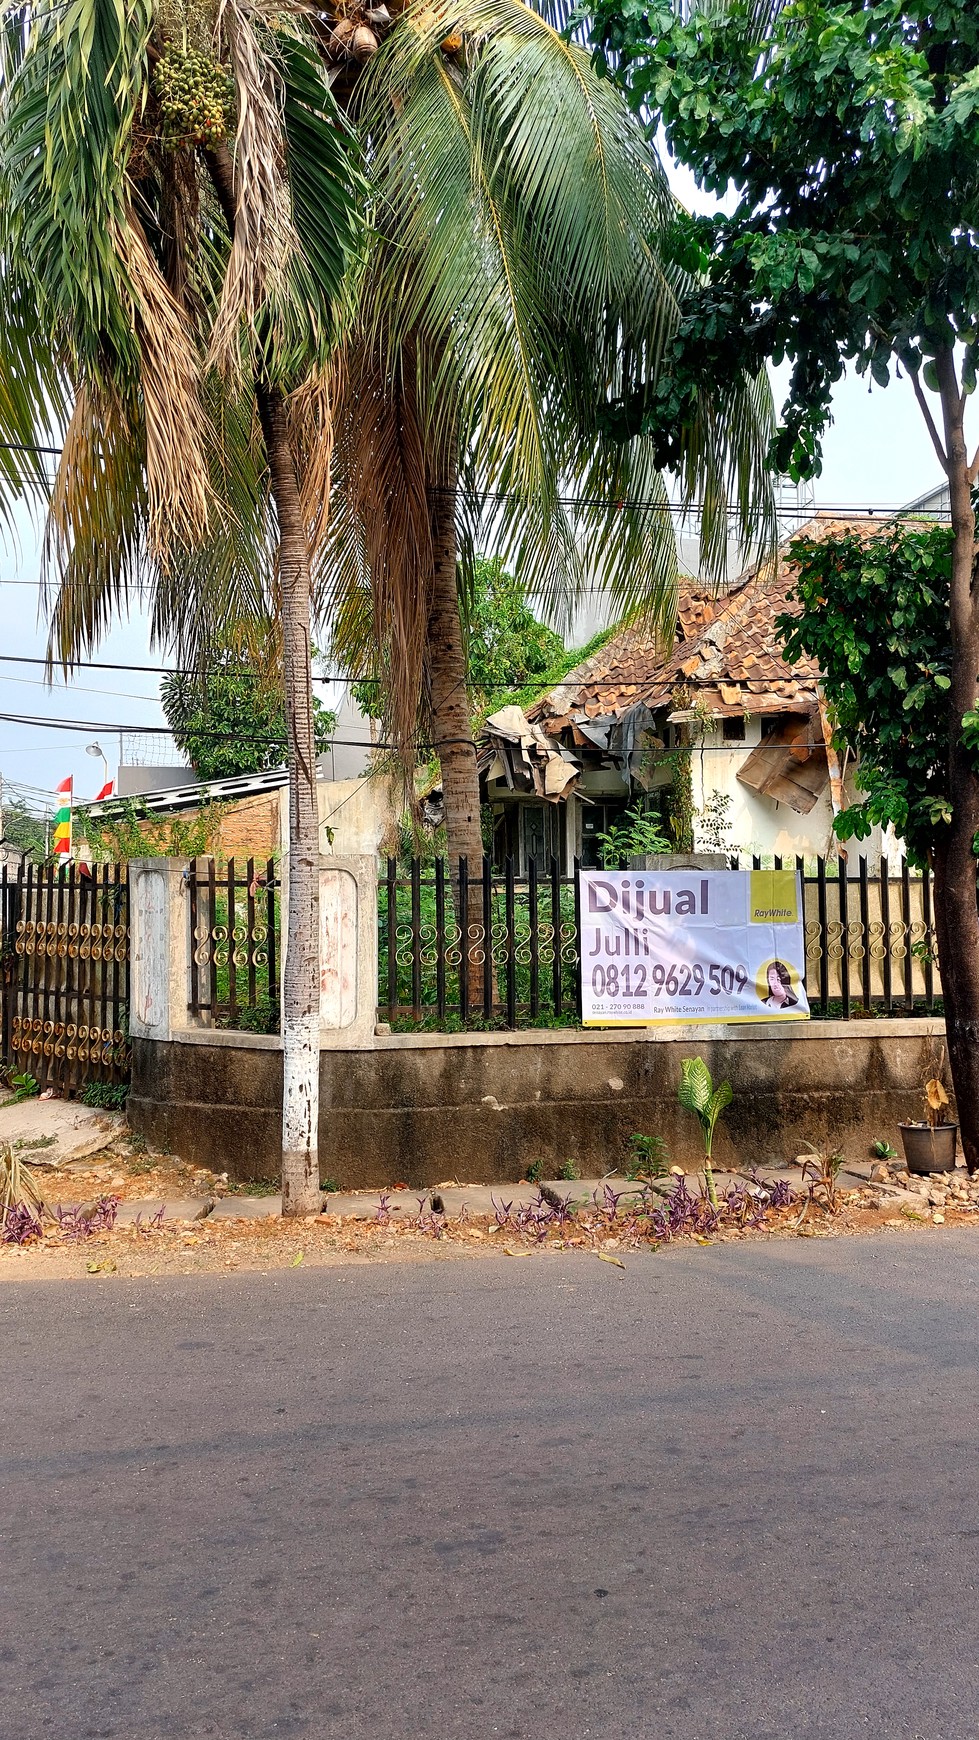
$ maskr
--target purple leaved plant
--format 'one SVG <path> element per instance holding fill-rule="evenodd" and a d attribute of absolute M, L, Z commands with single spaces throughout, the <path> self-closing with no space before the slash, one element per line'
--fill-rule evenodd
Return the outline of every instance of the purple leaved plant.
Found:
<path fill-rule="evenodd" d="M 42 1230 L 40 1218 L 36 1216 L 28 1204 L 23 1202 L 8 1206 L 0 1227 L 0 1242 L 23 1246 L 41 1237 Z"/>
<path fill-rule="evenodd" d="M 62 1237 L 70 1242 L 77 1242 L 113 1229 L 116 1221 L 120 1199 L 113 1195 L 100 1196 L 92 1206 L 78 1205 L 70 1209 L 58 1204 L 54 1212 Z"/>

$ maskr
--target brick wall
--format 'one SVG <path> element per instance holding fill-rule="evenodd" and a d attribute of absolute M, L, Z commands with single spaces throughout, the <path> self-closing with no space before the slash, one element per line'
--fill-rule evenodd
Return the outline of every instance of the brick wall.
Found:
<path fill-rule="evenodd" d="M 250 857 L 265 861 L 279 850 L 279 791 L 274 791 L 238 801 L 228 811 L 222 821 L 216 855 L 223 859 L 233 857 L 237 860 L 246 860 Z"/>
<path fill-rule="evenodd" d="M 207 853 L 222 862 L 231 857 L 242 861 L 252 858 L 264 862 L 280 851 L 279 789 L 235 801 L 228 808 Z M 148 816 L 138 827 L 146 840 L 146 856 L 168 855 L 172 850 L 171 827 L 194 819 L 194 810 L 189 808 L 172 816 L 166 813 Z M 83 861 L 112 854 L 104 849 L 97 854 L 79 831 L 75 842 L 76 856 Z"/>

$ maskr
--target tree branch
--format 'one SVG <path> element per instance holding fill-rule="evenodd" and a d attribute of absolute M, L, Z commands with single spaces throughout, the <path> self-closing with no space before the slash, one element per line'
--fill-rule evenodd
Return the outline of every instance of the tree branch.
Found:
<path fill-rule="evenodd" d="M 928 428 L 935 450 L 944 471 L 948 476 L 949 470 L 949 464 L 947 455 L 940 439 L 936 425 L 919 380 L 919 371 L 909 371 L 914 392 Z"/>
<path fill-rule="evenodd" d="M 974 484 L 979 476 L 979 448 L 978 446 L 976 452 L 968 468 L 968 476 L 970 484 Z"/>

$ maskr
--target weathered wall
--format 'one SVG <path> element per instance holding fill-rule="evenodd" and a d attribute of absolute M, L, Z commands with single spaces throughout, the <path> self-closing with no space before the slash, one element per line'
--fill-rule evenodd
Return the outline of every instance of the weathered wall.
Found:
<path fill-rule="evenodd" d="M 712 797 L 719 794 L 731 800 L 725 819 L 725 840 L 742 854 L 781 855 L 789 862 L 799 855 L 810 857 L 829 854 L 833 838 L 833 812 L 828 782 L 809 814 L 801 814 L 743 785 L 737 777 L 750 751 L 762 742 L 762 718 L 756 715 L 746 719 L 744 742 L 725 743 L 721 720 L 711 721 L 698 733 L 691 757 L 692 798 L 695 812 L 702 812 Z M 880 829 L 875 827 L 866 841 L 860 841 L 852 850 L 854 876 L 859 856 L 866 856 L 871 874 L 878 872 L 884 841 Z M 859 801 L 851 772 L 847 780 L 848 801 Z M 699 833 L 703 825 L 695 821 L 695 832 Z M 892 841 L 892 850 L 898 855 L 897 843 Z"/>
<path fill-rule="evenodd" d="M 395 830 L 403 808 L 399 783 L 393 775 L 376 774 L 368 778 L 353 778 L 336 781 L 320 780 L 317 786 L 322 853 L 349 856 L 375 853 L 384 839 Z M 281 819 L 281 845 L 284 856 L 288 850 L 288 795 L 286 791 L 283 796 Z M 331 842 L 327 829 L 334 835 Z"/>
<path fill-rule="evenodd" d="M 921 1085 L 937 1064 L 943 1024 L 922 1019 L 785 1026 L 739 1037 L 714 1027 L 698 1034 L 546 1032 L 379 1037 L 372 1046 L 322 1051 L 320 1168 L 345 1187 L 433 1184 L 445 1180 L 500 1182 L 518 1177 L 532 1160 L 543 1157 L 551 1170 L 573 1157 L 585 1174 L 603 1173 L 622 1161 L 634 1131 L 663 1135 L 676 1162 L 693 1166 L 698 1158 L 695 1125 L 676 1105 L 681 1058 L 701 1054 L 717 1079 L 730 1078 L 736 1097 L 716 1136 L 715 1158 L 749 1164 L 793 1157 L 812 1144 L 843 1144 L 849 1157 L 862 1158 L 879 1136 L 895 1141 L 898 1120 L 918 1115 Z M 243 1180 L 272 1177 L 278 1173 L 281 1057 L 276 1041 L 239 1034 L 195 1032 L 167 1042 L 135 1040 L 130 1119 L 150 1142 Z"/>
<path fill-rule="evenodd" d="M 275 854 L 279 846 L 280 824 L 280 791 L 272 790 L 230 804 L 221 821 L 216 850 L 221 859 L 235 858 L 239 863 L 252 857 L 263 863 Z"/>

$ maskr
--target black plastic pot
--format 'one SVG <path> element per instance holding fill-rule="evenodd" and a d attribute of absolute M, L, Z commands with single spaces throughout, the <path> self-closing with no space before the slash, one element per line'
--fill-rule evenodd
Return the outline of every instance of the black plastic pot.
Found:
<path fill-rule="evenodd" d="M 944 1123 L 931 1126 L 926 1123 L 899 1124 L 908 1172 L 919 1175 L 951 1171 L 955 1168 L 957 1125 L 953 1123 Z"/>

